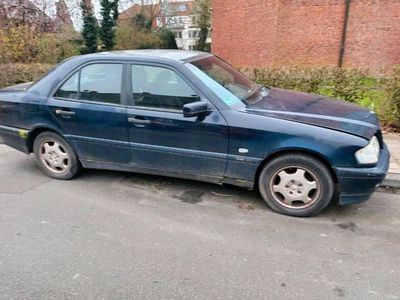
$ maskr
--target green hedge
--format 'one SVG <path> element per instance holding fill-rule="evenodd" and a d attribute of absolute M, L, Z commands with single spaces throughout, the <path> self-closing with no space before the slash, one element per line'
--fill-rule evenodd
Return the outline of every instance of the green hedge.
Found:
<path fill-rule="evenodd" d="M 0 88 L 1 88 L 21 83 L 29 82 L 35 80 L 44 74 L 51 69 L 54 65 L 46 64 L 41 64 L 38 63 L 34 64 L 0 64 Z"/>

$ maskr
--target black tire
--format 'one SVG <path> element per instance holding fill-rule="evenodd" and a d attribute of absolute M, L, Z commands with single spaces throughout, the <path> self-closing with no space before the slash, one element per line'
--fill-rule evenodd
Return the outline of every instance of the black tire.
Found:
<path fill-rule="evenodd" d="M 61 136 L 53 132 L 47 131 L 39 134 L 34 141 L 33 148 L 37 164 L 46 175 L 53 178 L 63 180 L 69 180 L 76 176 L 80 171 L 82 167 L 73 149 Z M 47 147 L 52 147 L 56 150 L 51 150 L 48 152 L 44 149 Z M 60 167 L 52 166 L 53 163 L 61 166 Z"/>
<path fill-rule="evenodd" d="M 292 153 L 294 154 L 284 154 L 273 159 L 265 165 L 260 174 L 259 179 L 259 189 L 263 198 L 270 208 L 282 214 L 298 217 L 309 217 L 317 214 L 327 207 L 333 198 L 335 187 L 333 178 L 329 169 L 319 160 L 309 155 Z"/>

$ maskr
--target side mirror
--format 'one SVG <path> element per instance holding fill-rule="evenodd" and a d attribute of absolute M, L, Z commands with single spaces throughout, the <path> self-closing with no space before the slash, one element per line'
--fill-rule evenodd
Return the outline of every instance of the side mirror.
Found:
<path fill-rule="evenodd" d="M 190 103 L 184 105 L 183 108 L 183 115 L 188 118 L 191 117 L 201 116 L 207 114 L 209 110 L 208 109 L 209 107 L 207 102 L 203 101 L 198 101 Z"/>

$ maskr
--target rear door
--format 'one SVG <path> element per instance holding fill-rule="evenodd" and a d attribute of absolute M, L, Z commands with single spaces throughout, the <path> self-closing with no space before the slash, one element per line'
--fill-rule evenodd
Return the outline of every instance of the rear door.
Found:
<path fill-rule="evenodd" d="M 129 141 L 126 118 L 126 106 L 122 103 L 123 93 L 124 64 L 120 62 L 105 62 L 88 63 L 73 74 L 65 81 L 48 101 L 48 106 L 55 121 L 63 131 L 66 138 L 74 147 L 81 159 L 93 162 L 129 163 L 130 154 L 128 146 Z"/>

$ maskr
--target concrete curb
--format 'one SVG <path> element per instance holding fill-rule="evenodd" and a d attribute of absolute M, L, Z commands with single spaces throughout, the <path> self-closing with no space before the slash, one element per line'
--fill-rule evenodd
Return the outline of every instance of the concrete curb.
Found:
<path fill-rule="evenodd" d="M 382 183 L 383 186 L 385 186 L 393 188 L 400 188 L 400 174 L 388 173 L 386 177 Z"/>

